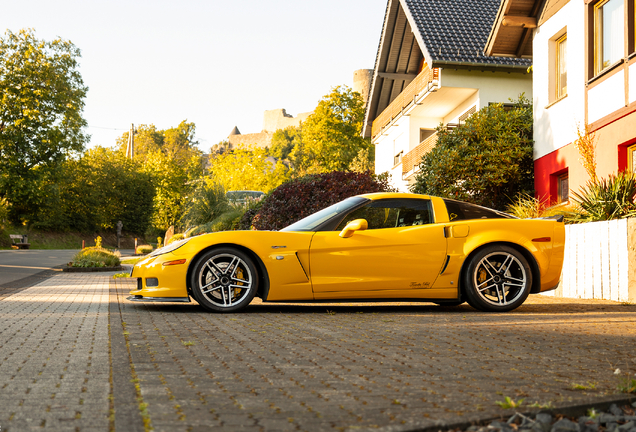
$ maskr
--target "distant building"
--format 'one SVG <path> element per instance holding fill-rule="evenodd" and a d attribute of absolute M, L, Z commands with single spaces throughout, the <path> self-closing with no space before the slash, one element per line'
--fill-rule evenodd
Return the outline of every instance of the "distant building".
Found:
<path fill-rule="evenodd" d="M 241 145 L 254 145 L 261 148 L 270 146 L 274 132 L 279 129 L 284 129 L 291 126 L 296 127 L 309 116 L 312 112 L 300 113 L 296 118 L 287 113 L 285 109 L 277 109 L 273 110 L 268 110 L 264 112 L 263 125 L 262 131 L 257 133 L 241 134 L 236 126 L 227 138 L 231 148 L 235 148 Z"/>
<path fill-rule="evenodd" d="M 277 130 L 289 127 L 299 127 L 300 123 L 306 120 L 313 112 L 300 113 L 295 117 L 287 113 L 285 109 L 265 110 L 263 117 L 263 127 L 261 132 L 244 134 L 235 126 L 228 137 L 230 148 L 235 148 L 240 145 L 255 145 L 261 148 L 270 146 L 273 135 Z M 354 71 L 353 77 L 353 90 L 361 94 L 366 105 L 370 88 L 373 75 L 373 69 L 361 69 Z"/>
<path fill-rule="evenodd" d="M 436 143 L 436 129 L 440 124 L 452 127 L 463 122 L 473 113 L 491 103 L 506 103 L 524 93 L 527 98 L 532 98 L 532 76 L 526 72 L 532 61 L 525 58 L 487 57 L 483 52 L 499 7 L 500 0 L 388 0 L 366 111 L 363 135 L 370 138 L 375 146 L 376 173 L 389 172 L 394 186 L 405 192 L 413 182 L 422 158 Z"/>
<path fill-rule="evenodd" d="M 366 102 L 367 104 L 370 89 L 373 78 L 373 69 L 360 69 L 355 71 L 354 70 L 353 87 L 353 91 L 360 93 L 366 106 Z"/>

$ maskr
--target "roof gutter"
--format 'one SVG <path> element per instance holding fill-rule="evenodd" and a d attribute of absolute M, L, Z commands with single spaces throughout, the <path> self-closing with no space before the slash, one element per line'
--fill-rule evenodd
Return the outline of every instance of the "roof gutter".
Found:
<path fill-rule="evenodd" d="M 432 66 L 433 68 L 437 68 L 468 69 L 473 70 L 477 69 L 485 71 L 492 71 L 518 73 L 527 73 L 528 67 L 531 65 L 502 65 L 483 63 L 470 63 L 458 61 L 435 61 Z"/>

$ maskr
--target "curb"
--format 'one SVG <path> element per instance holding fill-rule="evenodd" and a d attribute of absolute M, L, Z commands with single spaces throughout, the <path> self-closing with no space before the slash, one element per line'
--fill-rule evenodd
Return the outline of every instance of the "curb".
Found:
<path fill-rule="evenodd" d="M 636 395 L 623 394 L 599 398 L 594 402 L 590 397 L 590 401 L 582 404 L 570 405 L 566 405 L 549 409 L 533 409 L 522 411 L 511 409 L 502 411 L 501 415 L 484 417 L 482 418 L 475 416 L 464 421 L 455 423 L 437 422 L 432 425 L 420 427 L 416 427 L 401 429 L 402 431 L 415 432 L 436 432 L 456 430 L 465 430 L 474 425 L 484 426 L 494 421 L 506 419 L 517 413 L 527 416 L 535 415 L 539 413 L 549 413 L 554 417 L 558 415 L 562 415 L 566 417 L 578 417 L 586 415 L 588 410 L 594 408 L 605 411 L 613 404 L 620 405 L 630 404 L 636 399 Z"/>

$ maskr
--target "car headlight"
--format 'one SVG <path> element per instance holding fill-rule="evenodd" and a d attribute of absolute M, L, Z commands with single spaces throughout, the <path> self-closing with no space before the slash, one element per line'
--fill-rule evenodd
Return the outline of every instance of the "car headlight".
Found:
<path fill-rule="evenodd" d="M 187 238 L 187 239 L 180 240 L 158 249 L 157 249 L 148 255 L 151 256 L 156 256 L 172 252 L 177 249 L 181 247 L 191 240 L 191 238 Z"/>

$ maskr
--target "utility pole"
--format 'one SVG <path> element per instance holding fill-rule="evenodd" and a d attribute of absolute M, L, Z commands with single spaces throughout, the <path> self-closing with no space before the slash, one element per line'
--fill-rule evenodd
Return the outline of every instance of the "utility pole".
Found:
<path fill-rule="evenodd" d="M 135 134 L 134 124 L 131 124 L 131 128 L 130 128 L 127 146 L 126 153 L 126 157 L 132 159 L 134 158 L 134 132 Z"/>

